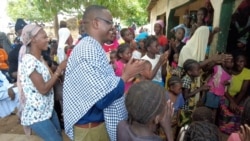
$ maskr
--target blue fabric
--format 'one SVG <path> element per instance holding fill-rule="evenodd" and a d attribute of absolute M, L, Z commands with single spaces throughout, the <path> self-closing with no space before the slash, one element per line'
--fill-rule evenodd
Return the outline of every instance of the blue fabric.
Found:
<path fill-rule="evenodd" d="M 165 86 L 164 82 L 155 81 L 151 81 L 154 82 L 156 84 L 157 84 L 163 87 Z"/>
<path fill-rule="evenodd" d="M 135 40 L 137 41 L 135 42 L 140 42 L 142 40 L 146 39 L 148 37 L 148 33 L 147 32 L 144 32 L 140 33 L 140 34 L 136 36 Z"/>
<path fill-rule="evenodd" d="M 123 96 L 124 88 L 124 83 L 121 79 L 117 87 L 113 90 L 110 93 L 100 100 L 86 113 L 76 124 L 84 124 L 92 122 L 103 122 L 104 120 L 104 118 L 103 109 L 110 105 L 113 102 L 117 99 L 118 99 Z"/>
<path fill-rule="evenodd" d="M 119 81 L 121 80 L 120 77 L 115 76 L 114 70 L 109 64 L 108 60 L 104 51 L 100 43 L 96 40 L 90 36 L 87 36 L 82 39 L 75 47 L 70 56 L 67 63 L 63 88 L 63 108 L 65 128 L 65 132 L 70 138 L 72 140 L 74 139 L 74 135 L 73 126 L 94 106 L 97 102 L 103 98 L 118 86 Z M 108 115 L 111 116 L 117 116 L 115 115 Z M 105 109 L 109 109 L 108 107 Z"/>
<path fill-rule="evenodd" d="M 179 94 L 177 98 L 175 103 L 173 105 L 175 113 L 176 112 L 181 108 L 184 106 L 185 102 L 183 96 L 183 94 Z"/>
<path fill-rule="evenodd" d="M 220 96 L 218 96 L 211 92 L 207 92 L 205 99 L 205 106 L 211 108 L 218 108 L 219 106 L 220 100 Z"/>
<path fill-rule="evenodd" d="M 52 112 L 52 117 L 49 119 L 39 122 L 35 123 L 31 125 L 30 126 L 31 129 L 40 137 L 44 140 L 47 141 L 62 141 L 62 137 L 60 125 L 57 115 L 55 111 Z"/>

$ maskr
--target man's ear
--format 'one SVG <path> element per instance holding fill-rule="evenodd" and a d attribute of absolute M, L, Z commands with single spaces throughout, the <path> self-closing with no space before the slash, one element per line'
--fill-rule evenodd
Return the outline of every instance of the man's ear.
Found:
<path fill-rule="evenodd" d="M 98 29 L 100 25 L 99 26 L 100 22 L 96 19 L 94 19 L 93 21 L 92 19 L 91 25 L 94 29 Z"/>

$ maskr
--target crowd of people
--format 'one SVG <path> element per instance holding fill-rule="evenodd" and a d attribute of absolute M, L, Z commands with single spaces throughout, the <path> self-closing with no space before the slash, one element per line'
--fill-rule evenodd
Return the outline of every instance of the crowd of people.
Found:
<path fill-rule="evenodd" d="M 10 51 L 6 50 L 6 45 L 0 45 L 1 60 L 0 87 L 0 103 L 1 107 L 0 118 L 5 117 L 13 113 L 15 108 L 19 108 L 17 114 L 26 134 L 34 133 L 46 141 L 62 141 L 62 128 L 71 140 L 80 141 L 113 141 L 150 140 L 187 141 L 196 140 L 221 141 L 221 132 L 230 135 L 227 141 L 248 141 L 250 133 L 249 111 L 250 107 L 249 91 L 250 81 L 250 71 L 247 67 L 247 58 L 244 54 L 248 43 L 246 42 L 245 48 L 236 48 L 237 51 L 218 54 L 209 57 L 210 45 L 213 39 L 213 35 L 219 32 L 219 27 L 211 28 L 213 13 L 211 4 L 207 3 L 206 7 L 198 9 L 197 16 L 185 14 L 183 24 L 178 25 L 171 30 L 175 37 L 169 40 L 163 33 L 165 25 L 163 20 L 157 20 L 154 26 L 155 35 L 149 35 L 145 32 L 135 35 L 134 28 L 120 28 L 120 25 L 114 25 L 112 15 L 108 9 L 102 6 L 94 5 L 87 7 L 84 13 L 79 30 L 80 37 L 75 44 L 65 21 L 60 21 L 59 37 L 58 41 L 50 41 L 45 31 L 41 26 L 34 24 L 27 24 L 21 19 L 17 20 L 15 28 L 17 37 Z M 248 42 L 250 36 L 246 34 Z M 241 41 L 242 36 L 236 41 Z"/>

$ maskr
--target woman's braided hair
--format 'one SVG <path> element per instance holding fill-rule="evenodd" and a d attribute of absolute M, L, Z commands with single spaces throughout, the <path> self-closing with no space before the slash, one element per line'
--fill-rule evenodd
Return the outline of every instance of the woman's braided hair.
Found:
<path fill-rule="evenodd" d="M 155 116 L 160 114 L 162 113 L 164 109 L 165 101 L 164 96 L 165 92 L 164 88 L 161 87 L 154 83 L 150 81 L 143 81 L 136 84 L 135 84 L 130 88 L 126 97 L 125 103 L 128 113 L 128 121 L 130 125 L 134 121 L 135 121 L 142 124 L 146 124 L 150 122 Z"/>
<path fill-rule="evenodd" d="M 219 135 L 219 131 L 217 126 L 211 123 L 204 121 L 199 121 L 191 123 L 189 127 L 184 136 L 184 141 L 221 141 L 221 137 Z"/>

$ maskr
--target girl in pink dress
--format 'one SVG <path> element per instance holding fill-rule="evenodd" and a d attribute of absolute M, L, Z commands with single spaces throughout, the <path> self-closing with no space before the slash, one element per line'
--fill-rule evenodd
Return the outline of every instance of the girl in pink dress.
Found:
<path fill-rule="evenodd" d="M 233 68 L 234 62 L 233 64 L 233 59 L 226 61 L 221 65 L 215 65 L 213 68 L 213 72 L 212 76 L 208 79 L 208 83 L 207 84 L 210 88 L 205 97 L 205 106 L 212 109 L 213 111 L 214 119 L 216 116 L 216 112 L 219 107 L 220 100 L 223 95 L 224 97 L 226 85 L 230 83 L 229 82 L 231 79 L 231 69 Z"/>
<path fill-rule="evenodd" d="M 123 71 L 125 67 L 125 66 L 129 60 L 130 60 L 132 56 L 132 52 L 130 46 L 131 45 L 127 43 L 123 43 L 125 44 L 122 44 L 118 46 L 117 55 L 117 61 L 115 61 L 114 66 L 114 68 L 116 76 L 122 76 Z M 125 93 L 127 92 L 129 88 L 132 84 L 132 82 L 126 82 L 125 85 Z"/>

